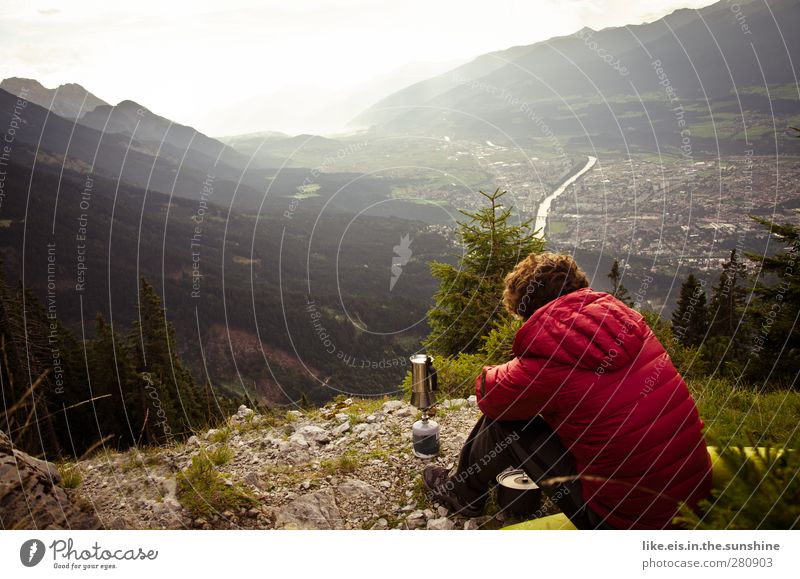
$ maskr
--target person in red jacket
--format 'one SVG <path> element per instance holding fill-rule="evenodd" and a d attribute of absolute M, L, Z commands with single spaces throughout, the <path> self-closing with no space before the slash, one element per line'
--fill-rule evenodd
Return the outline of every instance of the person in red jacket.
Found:
<path fill-rule="evenodd" d="M 427 467 L 422 475 L 430 496 L 469 517 L 481 514 L 488 491 L 498 474 L 510 467 L 525 469 L 579 529 L 670 528 L 682 502 L 693 507 L 710 493 L 711 464 L 702 432 L 703 425 L 690 392 L 666 352 L 641 315 L 610 294 L 590 289 L 587 277 L 570 255 L 544 253 L 527 256 L 505 279 L 504 303 L 509 312 L 525 320 L 513 342 L 514 359 L 502 365 L 485 367 L 476 380 L 477 403 L 483 414 L 465 443 L 454 475 L 440 467 Z"/>

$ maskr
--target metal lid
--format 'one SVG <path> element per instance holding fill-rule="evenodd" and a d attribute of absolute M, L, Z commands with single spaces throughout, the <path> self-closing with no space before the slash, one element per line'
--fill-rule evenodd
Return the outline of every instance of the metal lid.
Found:
<path fill-rule="evenodd" d="M 433 358 L 423 353 L 421 354 L 417 354 L 410 356 L 410 361 L 415 364 L 427 364 L 428 362 L 432 362 Z"/>
<path fill-rule="evenodd" d="M 497 476 L 497 482 L 504 487 L 517 490 L 530 490 L 539 488 L 535 481 L 531 478 L 521 469 L 504 471 Z"/>

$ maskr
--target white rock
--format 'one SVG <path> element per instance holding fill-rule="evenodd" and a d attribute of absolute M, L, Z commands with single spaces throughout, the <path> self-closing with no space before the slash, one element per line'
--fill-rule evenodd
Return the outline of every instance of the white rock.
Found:
<path fill-rule="evenodd" d="M 188 439 L 186 443 L 187 447 L 196 447 L 200 445 L 200 442 L 197 436 L 193 435 Z"/>
<path fill-rule="evenodd" d="M 349 430 L 350 430 L 350 424 L 349 420 L 340 424 L 331 431 L 336 436 L 340 436 Z"/>
<path fill-rule="evenodd" d="M 242 404 L 238 409 L 236 415 L 239 418 L 243 420 L 253 415 L 254 415 L 254 411 L 246 406 Z"/>
<path fill-rule="evenodd" d="M 298 419 L 302 417 L 303 415 L 301 411 L 295 410 L 291 410 L 287 412 L 287 416 L 292 417 L 290 418 Z"/>
<path fill-rule="evenodd" d="M 468 519 L 464 524 L 464 530 L 477 530 L 481 527 L 480 526 L 478 521 L 474 519 Z"/>
<path fill-rule="evenodd" d="M 366 417 L 366 422 L 370 424 L 377 422 L 377 417 L 373 414 L 371 414 Z"/>
<path fill-rule="evenodd" d="M 472 395 L 467 398 L 468 405 L 472 407 L 476 407 L 477 405 L 477 399 L 476 395 Z"/>
<path fill-rule="evenodd" d="M 295 447 L 304 448 L 308 448 L 309 444 L 304 435 L 299 432 L 296 432 L 290 436 L 289 441 L 290 445 Z"/>
<path fill-rule="evenodd" d="M 439 506 L 437 510 L 437 512 L 440 517 L 444 517 L 448 515 L 448 510 L 447 508 L 443 506 Z"/>
<path fill-rule="evenodd" d="M 392 485 L 391 482 L 387 481 L 381 481 L 378 483 L 382 488 L 387 489 L 391 488 Z"/>
<path fill-rule="evenodd" d="M 339 413 L 335 414 L 334 418 L 340 423 L 348 422 L 350 418 L 348 414 L 344 413 Z"/>
<path fill-rule="evenodd" d="M 427 521 L 427 530 L 452 530 L 455 526 L 453 522 L 449 519 L 445 517 L 439 517 L 441 518 L 431 519 Z"/>
<path fill-rule="evenodd" d="M 312 441 L 318 444 L 323 444 L 329 442 L 330 438 L 330 434 L 324 429 L 315 425 L 305 425 L 298 429 L 293 436 L 298 435 L 302 436 L 307 441 Z"/>
<path fill-rule="evenodd" d="M 177 481 L 173 478 L 166 478 L 159 481 L 159 488 L 164 497 L 165 500 L 169 498 L 173 499 L 176 497 L 177 487 Z"/>
<path fill-rule="evenodd" d="M 301 496 L 276 512 L 275 523 L 275 528 L 294 529 L 335 529 L 343 527 L 343 518 L 336 504 L 334 494 L 331 489 L 325 489 Z"/>
<path fill-rule="evenodd" d="M 410 406 L 405 406 L 402 408 L 398 409 L 395 413 L 396 416 L 401 417 L 413 416 L 415 410 Z"/>
<path fill-rule="evenodd" d="M 372 527 L 373 530 L 384 530 L 389 528 L 388 525 L 388 521 L 384 518 L 379 518 L 376 522 Z"/>

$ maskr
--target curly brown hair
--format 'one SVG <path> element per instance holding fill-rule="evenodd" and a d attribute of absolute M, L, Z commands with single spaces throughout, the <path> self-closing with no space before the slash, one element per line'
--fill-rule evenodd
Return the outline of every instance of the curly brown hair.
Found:
<path fill-rule="evenodd" d="M 503 296 L 504 304 L 509 313 L 517 315 L 527 320 L 538 308 L 561 296 L 589 286 L 589 282 L 587 276 L 570 255 L 546 252 L 537 254 L 531 254 L 519 263 L 515 267 L 505 278 L 505 288 Z"/>

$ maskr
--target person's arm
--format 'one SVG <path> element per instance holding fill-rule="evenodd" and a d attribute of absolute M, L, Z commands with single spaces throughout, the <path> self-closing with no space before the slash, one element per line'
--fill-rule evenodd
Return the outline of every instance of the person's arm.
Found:
<path fill-rule="evenodd" d="M 542 366 L 537 359 L 527 358 L 515 358 L 505 364 L 494 366 L 486 366 L 476 380 L 476 396 L 480 410 L 489 418 L 500 420 L 521 420 L 530 418 L 538 414 L 548 406 L 553 394 L 553 389 L 542 377 Z"/>

